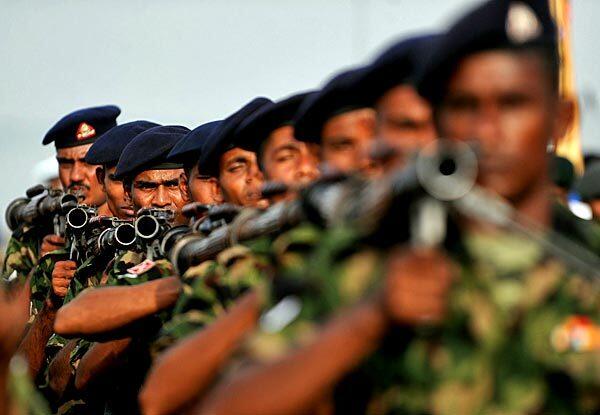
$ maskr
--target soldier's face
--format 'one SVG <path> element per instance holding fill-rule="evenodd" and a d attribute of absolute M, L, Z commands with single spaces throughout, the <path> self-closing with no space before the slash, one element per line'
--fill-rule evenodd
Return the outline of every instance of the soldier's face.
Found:
<path fill-rule="evenodd" d="M 199 174 L 198 168 L 197 164 L 191 169 L 188 178 L 185 174 L 181 176 L 182 186 L 186 188 L 192 201 L 205 204 L 217 204 L 222 203 L 222 198 L 219 187 L 218 182 L 216 178 Z"/>
<path fill-rule="evenodd" d="M 378 168 L 370 156 L 371 149 L 375 136 L 375 111 L 371 109 L 360 109 L 339 114 L 331 118 L 325 123 L 322 133 L 322 146 L 321 150 L 322 160 L 328 168 L 345 173 L 360 172 L 368 176 L 378 173 Z"/>
<path fill-rule="evenodd" d="M 269 181 L 275 181 L 283 183 L 291 187 L 299 187 L 304 186 L 317 178 L 320 174 L 318 169 L 319 159 L 319 149 L 317 144 L 309 144 L 296 140 L 293 135 L 293 127 L 289 126 L 283 126 L 273 131 L 267 139 L 264 145 L 262 156 L 262 164 L 265 175 Z"/>
<path fill-rule="evenodd" d="M 134 179 L 131 186 L 130 194 L 134 208 L 136 211 L 142 208 L 158 208 L 174 210 L 177 214 L 177 219 L 178 223 L 184 223 L 185 219 L 180 215 L 182 207 L 189 201 L 187 195 L 180 186 L 179 181 L 180 176 L 183 172 L 183 169 L 167 169 L 165 170 L 149 170 L 139 173 Z"/>
<path fill-rule="evenodd" d="M 481 184 L 511 201 L 516 201 L 538 183 L 547 181 L 547 146 L 551 140 L 555 140 L 566 128 L 560 123 L 566 119 L 561 116 L 557 99 L 554 94 L 540 58 L 532 53 L 517 53 L 506 51 L 487 51 L 472 55 L 461 61 L 449 82 L 447 93 L 439 109 L 437 117 L 439 131 L 442 137 L 460 140 L 475 140 L 480 147 L 481 155 L 479 180 Z"/>
<path fill-rule="evenodd" d="M 109 208 L 113 215 L 122 219 L 133 218 L 135 214 L 131 200 L 126 194 L 123 186 L 123 182 L 114 178 L 114 174 L 116 170 L 116 166 L 104 168 L 99 166 L 96 171 L 99 182 L 101 183 L 106 197 L 106 201 Z"/>
<path fill-rule="evenodd" d="M 263 184 L 263 176 L 257 164 L 256 154 L 239 148 L 233 148 L 222 155 L 220 159 L 219 176 L 219 182 L 225 203 L 226 202 L 242 206 L 250 206 L 265 207 L 268 203 L 266 200 L 261 198 L 261 188 Z"/>
<path fill-rule="evenodd" d="M 81 196 L 81 203 L 92 206 L 98 206 L 105 202 L 105 196 L 101 185 L 96 176 L 96 166 L 85 163 L 84 158 L 92 144 L 78 146 L 69 148 L 57 149 L 57 160 L 59 164 L 59 177 L 64 189 L 69 192 Z"/>
<path fill-rule="evenodd" d="M 436 138 L 432 110 L 428 102 L 418 95 L 415 89 L 409 85 L 399 85 L 387 91 L 377 102 L 376 107 L 377 114 L 376 133 L 377 139 L 386 146 L 396 151 L 390 167 L 397 167 L 402 165 L 409 156 Z"/>

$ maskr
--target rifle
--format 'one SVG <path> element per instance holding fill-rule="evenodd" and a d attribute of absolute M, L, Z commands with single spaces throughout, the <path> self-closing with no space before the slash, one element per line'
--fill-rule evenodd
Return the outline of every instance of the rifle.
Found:
<path fill-rule="evenodd" d="M 263 211 L 246 210 L 229 224 L 216 228 L 207 236 L 200 233 L 182 236 L 170 249 L 168 256 L 180 274 L 184 273 L 188 268 L 215 257 L 218 253 L 239 241 L 249 240 L 264 235 L 277 234 L 304 221 L 308 221 L 323 226 L 335 226 L 344 223 L 357 228 L 362 234 L 370 236 L 381 243 L 395 243 L 403 241 L 424 239 L 418 235 L 427 233 L 413 224 L 420 223 L 425 226 L 428 222 L 422 218 L 424 211 L 431 219 L 432 206 L 437 206 L 437 214 L 446 215 L 442 204 L 459 199 L 469 192 L 475 182 L 477 171 L 477 156 L 465 145 L 456 145 L 443 142 L 438 144 L 436 149 L 420 153 L 415 162 L 403 170 L 379 181 L 370 181 L 336 176 L 323 179 L 302 190 L 297 200 L 278 203 Z M 445 229 L 437 230 L 437 238 L 444 237 Z M 389 229 L 396 231 L 390 235 Z"/>
<path fill-rule="evenodd" d="M 25 224 L 40 228 L 41 230 L 53 229 L 54 234 L 63 236 L 65 233 L 65 217 L 69 210 L 77 205 L 78 201 L 76 196 L 57 189 L 51 189 L 47 188 L 42 185 L 37 185 L 30 188 L 26 191 L 26 197 L 17 198 L 10 203 L 6 210 L 5 215 L 6 222 L 11 231 L 15 231 L 20 225 Z"/>
<path fill-rule="evenodd" d="M 139 249 L 146 252 L 148 260 L 155 257 L 164 255 L 164 244 L 169 244 L 172 239 L 177 236 L 189 232 L 190 228 L 186 225 L 172 226 L 172 222 L 176 214 L 172 210 L 153 208 L 140 209 L 135 221 L 134 226 L 137 239 L 137 244 Z"/>
<path fill-rule="evenodd" d="M 102 231 L 87 243 L 94 255 L 99 256 L 113 255 L 122 250 L 135 248 L 136 238 L 135 228 L 132 220 L 119 219 L 114 217 L 98 217 L 98 220 L 102 222 Z"/>
<path fill-rule="evenodd" d="M 70 209 L 66 216 L 66 230 L 65 234 L 69 241 L 70 248 L 69 259 L 76 261 L 82 261 L 90 257 L 91 252 L 88 248 L 88 241 L 101 232 L 102 221 L 96 220 L 91 220 L 97 216 L 97 209 L 86 205 L 79 205 Z"/>

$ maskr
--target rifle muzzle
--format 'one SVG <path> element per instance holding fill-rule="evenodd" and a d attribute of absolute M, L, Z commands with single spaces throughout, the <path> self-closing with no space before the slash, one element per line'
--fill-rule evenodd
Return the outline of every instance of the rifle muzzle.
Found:
<path fill-rule="evenodd" d="M 126 224 L 121 224 L 116 227 L 114 231 L 114 236 L 115 240 L 119 246 L 124 247 L 128 247 L 134 244 L 136 240 L 136 231 L 134 226 L 129 223 L 124 223 Z"/>
<path fill-rule="evenodd" d="M 135 231 L 138 236 L 143 239 L 151 239 L 157 236 L 161 229 L 161 225 L 158 220 L 154 217 L 150 215 L 142 215 L 137 218 L 135 222 Z"/>
<path fill-rule="evenodd" d="M 90 219 L 90 216 L 87 211 L 88 210 L 78 207 L 72 209 L 67 213 L 66 217 L 66 221 L 69 227 L 76 230 L 80 230 L 86 226 Z"/>

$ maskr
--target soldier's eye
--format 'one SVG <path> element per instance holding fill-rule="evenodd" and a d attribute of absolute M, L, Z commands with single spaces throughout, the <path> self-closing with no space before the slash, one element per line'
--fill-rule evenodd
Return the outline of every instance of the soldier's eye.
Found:
<path fill-rule="evenodd" d="M 297 153 L 291 150 L 283 150 L 285 151 L 278 152 L 275 158 L 276 162 L 284 162 L 289 161 L 295 158 Z"/>
<path fill-rule="evenodd" d="M 331 140 L 328 144 L 328 145 L 332 150 L 339 151 L 346 151 L 352 149 L 354 146 L 354 141 L 348 138 L 339 138 L 341 139 Z"/>
<path fill-rule="evenodd" d="M 232 164 L 228 167 L 227 171 L 233 173 L 238 173 L 244 170 L 246 164 L 238 162 Z"/>
<path fill-rule="evenodd" d="M 69 159 L 65 159 L 59 158 L 57 159 L 59 166 L 70 166 L 74 165 L 74 160 Z"/>
<path fill-rule="evenodd" d="M 137 183 L 133 186 L 135 186 L 135 188 L 142 190 L 148 190 L 155 189 L 157 186 L 155 184 L 151 183 L 147 183 L 141 182 L 143 183 Z"/>
<path fill-rule="evenodd" d="M 477 101 L 475 98 L 467 96 L 457 96 L 455 97 L 451 97 L 446 100 L 445 105 L 448 109 L 456 111 L 474 111 L 477 107 Z"/>

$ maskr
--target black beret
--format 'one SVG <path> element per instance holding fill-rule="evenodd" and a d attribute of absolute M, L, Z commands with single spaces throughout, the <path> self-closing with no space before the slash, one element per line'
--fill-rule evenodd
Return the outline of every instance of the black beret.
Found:
<path fill-rule="evenodd" d="M 42 142 L 44 146 L 54 141 L 56 148 L 62 148 L 73 147 L 90 143 L 95 141 L 98 137 L 117 125 L 116 119 L 121 112 L 119 107 L 111 105 L 95 107 L 78 110 L 67 115 L 60 119 L 46 134 Z"/>
<path fill-rule="evenodd" d="M 172 149 L 166 159 L 171 162 L 177 162 L 182 163 L 186 166 L 192 165 L 197 163 L 200 157 L 201 149 L 205 141 L 219 126 L 222 122 L 222 120 L 217 120 L 203 124 L 197 127 L 184 136 Z"/>
<path fill-rule="evenodd" d="M 551 160 L 550 167 L 550 176 L 554 184 L 562 188 L 567 189 L 571 189 L 575 180 L 575 172 L 573 164 L 566 158 L 554 155 Z"/>
<path fill-rule="evenodd" d="M 325 123 L 332 117 L 343 113 L 361 108 L 366 108 L 357 91 L 358 82 L 364 73 L 365 68 L 361 68 L 344 71 L 331 79 L 321 90 L 305 99 L 300 106 L 293 120 L 295 131 L 295 137 L 299 140 L 310 142 L 320 142 L 322 130 Z"/>
<path fill-rule="evenodd" d="M 303 92 L 289 97 L 274 103 L 270 103 L 266 104 L 244 120 L 242 122 L 235 132 L 236 140 L 241 148 L 258 153 L 261 145 L 271 132 L 284 125 L 293 125 L 293 119 L 302 102 L 309 96 L 316 92 Z"/>
<path fill-rule="evenodd" d="M 259 97 L 254 99 L 237 111 L 226 118 L 222 122 L 204 142 L 200 152 L 200 157 L 198 164 L 200 173 L 212 176 L 218 176 L 220 156 L 227 151 L 239 145 L 235 140 L 235 131 L 242 121 L 264 105 L 273 102 L 267 98 Z"/>
<path fill-rule="evenodd" d="M 120 179 L 131 178 L 143 171 L 150 170 L 173 169 L 184 167 L 181 163 L 173 163 L 167 161 L 167 156 L 176 143 L 184 137 L 191 130 L 182 126 L 158 126 L 149 129 L 139 134 L 124 148 L 116 168 L 115 176 Z"/>
<path fill-rule="evenodd" d="M 582 201 L 591 201 L 600 198 L 600 162 L 594 162 L 587 167 L 583 175 L 577 184 L 576 189 L 580 196 Z"/>
<path fill-rule="evenodd" d="M 151 128 L 159 126 L 159 124 L 143 120 L 139 120 L 115 126 L 99 137 L 89 149 L 85 157 L 86 163 L 93 165 L 106 165 L 113 166 L 117 164 L 124 148 L 139 134 Z"/>
<path fill-rule="evenodd" d="M 429 60 L 423 67 L 419 77 L 418 86 L 419 93 L 433 103 L 439 102 L 445 92 L 445 86 L 460 60 L 467 55 L 481 51 L 499 49 L 510 49 L 521 50 L 531 48 L 544 48 L 557 56 L 557 30 L 551 15 L 549 8 L 548 0 L 489 0 L 473 10 L 458 21 L 444 34 L 437 44 Z"/>
<path fill-rule="evenodd" d="M 418 71 L 428 59 L 441 35 L 435 34 L 425 34 L 404 39 L 396 43 L 384 51 L 369 65 L 365 68 L 364 72 L 357 82 L 357 86 L 359 93 L 364 100 L 364 106 L 371 106 L 387 91 L 400 84 L 413 84 Z"/>

